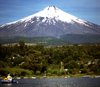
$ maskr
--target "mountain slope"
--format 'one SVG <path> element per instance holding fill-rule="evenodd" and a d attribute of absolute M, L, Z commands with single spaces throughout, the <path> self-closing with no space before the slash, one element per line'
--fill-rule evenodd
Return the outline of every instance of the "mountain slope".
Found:
<path fill-rule="evenodd" d="M 59 39 L 68 40 L 69 40 L 75 43 L 100 43 L 100 34 L 64 34 L 60 36 Z"/>
<path fill-rule="evenodd" d="M 50 36 L 57 37 L 58 39 L 59 35 L 68 34 L 100 34 L 100 26 L 83 20 L 69 14 L 64 12 L 56 7 L 54 6 L 49 6 L 47 7 L 41 11 L 37 13 L 22 19 L 11 23 L 5 24 L 0 26 L 0 36 L 24 36 L 29 37 L 46 36 Z"/>
<path fill-rule="evenodd" d="M 55 46 L 66 45 L 70 45 L 75 44 L 73 42 L 66 40 L 59 39 L 52 37 L 23 37 L 19 36 L 21 37 L 0 37 L 0 43 L 5 44 L 9 44 L 18 43 L 20 41 L 25 41 L 25 43 L 29 43 L 34 45 L 39 44 L 43 44 L 45 46 Z"/>

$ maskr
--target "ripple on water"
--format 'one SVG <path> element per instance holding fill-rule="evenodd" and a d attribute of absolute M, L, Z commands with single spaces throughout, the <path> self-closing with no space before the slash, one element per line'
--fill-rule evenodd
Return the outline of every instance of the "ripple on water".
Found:
<path fill-rule="evenodd" d="M 10 87 L 100 87 L 100 78 L 65 78 L 67 79 L 63 78 L 44 78 L 42 79 L 22 79 L 16 80 L 20 83 L 16 84 L 13 84 L 9 86 Z M 4 85 L 0 83 L 0 87 L 8 87 L 7 85 Z"/>

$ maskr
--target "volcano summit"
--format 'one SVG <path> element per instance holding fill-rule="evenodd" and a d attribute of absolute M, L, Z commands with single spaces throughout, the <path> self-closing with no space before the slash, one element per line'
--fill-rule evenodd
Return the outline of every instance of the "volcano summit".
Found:
<path fill-rule="evenodd" d="M 62 11 L 63 10 L 61 10 L 54 6 L 49 6 L 47 7 L 41 11 L 37 13 L 22 19 L 14 22 L 5 24 L 0 26 L 0 36 L 20 36 L 31 37 L 46 36 L 50 36 L 57 37 L 57 39 L 60 35 L 67 34 L 100 34 L 100 26 L 86 21 L 78 18 L 67 13 Z"/>

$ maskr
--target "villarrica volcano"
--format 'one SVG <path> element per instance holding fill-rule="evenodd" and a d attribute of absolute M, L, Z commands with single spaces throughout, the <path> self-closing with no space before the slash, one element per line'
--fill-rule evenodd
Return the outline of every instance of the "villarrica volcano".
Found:
<path fill-rule="evenodd" d="M 0 37 L 10 37 L 15 36 L 32 37 L 48 37 L 46 36 L 54 37 L 60 39 L 68 40 L 76 43 L 100 43 L 100 26 L 87 21 L 83 20 L 72 15 L 61 10 L 55 6 L 49 6 L 45 8 L 41 11 L 37 13 L 30 16 L 24 18 L 17 21 L 1 25 L 0 26 Z"/>

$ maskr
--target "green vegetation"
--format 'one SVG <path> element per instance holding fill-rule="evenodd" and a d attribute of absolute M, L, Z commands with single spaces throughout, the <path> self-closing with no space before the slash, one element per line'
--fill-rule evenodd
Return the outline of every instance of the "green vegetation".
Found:
<path fill-rule="evenodd" d="M 39 45 L 29 46 L 25 45 L 25 43 L 24 41 L 20 41 L 19 44 L 20 45 L 16 44 L 12 46 L 2 46 L 4 45 L 0 44 L 0 76 L 6 76 L 8 73 L 15 74 L 15 76 L 23 76 L 21 77 L 28 76 L 44 76 L 46 72 L 47 76 L 59 76 L 74 75 L 81 74 L 81 75 L 85 74 L 94 75 L 100 75 L 100 46 L 99 44 L 91 45 L 72 46 L 63 45 L 63 46 L 48 47 L 44 47 L 44 45 Z"/>
<path fill-rule="evenodd" d="M 16 37 L 0 37 L 0 43 L 5 44 L 11 45 L 15 43 L 18 43 L 19 41 L 23 41 L 27 43 L 31 43 L 27 45 L 37 45 L 41 44 L 45 46 L 55 46 L 64 45 L 68 45 L 75 44 L 73 42 L 66 40 L 59 39 L 52 37 L 25 37 L 19 36 L 21 37 L 17 36 L 19 37 L 15 36 Z"/>
<path fill-rule="evenodd" d="M 60 39 L 67 40 L 69 40 L 75 43 L 100 43 L 100 34 L 63 34 L 65 35 L 60 35 Z"/>
<path fill-rule="evenodd" d="M 7 67 L 5 68 L 0 68 L 0 74 L 3 76 L 7 76 L 8 73 L 12 74 L 10 75 L 20 76 L 24 76 L 33 75 L 34 73 L 34 71 L 24 69 L 18 68 L 20 67 L 16 67 L 10 68 L 11 67 Z"/>

